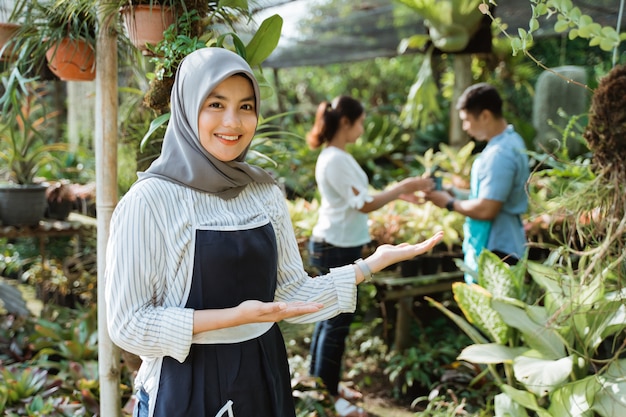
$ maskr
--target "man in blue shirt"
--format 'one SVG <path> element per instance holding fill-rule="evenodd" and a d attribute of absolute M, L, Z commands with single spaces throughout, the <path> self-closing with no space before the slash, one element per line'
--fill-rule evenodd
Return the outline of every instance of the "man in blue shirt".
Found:
<path fill-rule="evenodd" d="M 470 190 L 431 191 L 426 197 L 438 207 L 456 211 L 465 216 L 463 250 L 465 263 L 476 272 L 478 257 L 483 249 L 488 249 L 510 264 L 515 264 L 525 253 L 526 238 L 521 217 L 527 211 L 528 203 L 526 184 L 530 174 L 525 144 L 522 138 L 506 120 L 502 113 L 502 99 L 494 87 L 486 83 L 480 83 L 468 87 L 459 98 L 456 107 L 462 122 L 463 130 L 478 141 L 486 141 L 487 145 L 473 163 L 470 178 Z M 469 283 L 475 282 L 474 276 L 466 273 L 465 280 Z"/>

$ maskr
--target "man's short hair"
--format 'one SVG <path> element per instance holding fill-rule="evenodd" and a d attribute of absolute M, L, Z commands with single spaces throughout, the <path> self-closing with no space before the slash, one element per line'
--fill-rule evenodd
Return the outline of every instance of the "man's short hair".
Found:
<path fill-rule="evenodd" d="M 469 87 L 462 93 L 457 102 L 456 109 L 459 110 L 463 110 L 476 117 L 484 110 L 488 110 L 497 118 L 502 117 L 502 99 L 495 87 L 487 83 L 477 83 Z"/>

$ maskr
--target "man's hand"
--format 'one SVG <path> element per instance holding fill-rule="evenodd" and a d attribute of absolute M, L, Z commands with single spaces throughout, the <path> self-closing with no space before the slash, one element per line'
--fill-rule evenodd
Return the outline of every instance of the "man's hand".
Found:
<path fill-rule="evenodd" d="M 438 207 L 445 208 L 447 203 L 453 198 L 449 192 L 445 191 L 430 191 L 425 194 L 425 198 L 430 201 Z"/>

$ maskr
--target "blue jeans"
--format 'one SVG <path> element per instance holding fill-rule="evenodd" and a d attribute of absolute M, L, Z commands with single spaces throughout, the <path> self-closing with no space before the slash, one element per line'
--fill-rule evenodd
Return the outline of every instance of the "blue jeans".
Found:
<path fill-rule="evenodd" d="M 354 318 L 354 313 L 341 313 L 335 317 L 316 323 L 313 335 L 310 353 L 311 355 L 310 374 L 321 379 L 331 395 L 336 396 L 341 375 L 342 365 L 342 359 L 345 349 L 345 340 L 349 332 L 350 326 Z M 310 266 L 315 267 L 320 274 L 328 273 L 330 268 L 351 264 L 362 255 L 362 246 L 344 248 L 336 247 L 327 243 L 310 240 L 309 245 Z"/>
<path fill-rule="evenodd" d="M 133 413 L 133 417 L 148 417 L 149 413 L 149 397 L 147 393 L 141 388 L 136 395 L 136 399 L 137 399 Z"/>

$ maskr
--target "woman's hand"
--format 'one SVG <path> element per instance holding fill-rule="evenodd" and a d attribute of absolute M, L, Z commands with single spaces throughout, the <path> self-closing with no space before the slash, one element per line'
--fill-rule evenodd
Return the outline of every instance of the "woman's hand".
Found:
<path fill-rule="evenodd" d="M 323 308 L 323 304 L 314 302 L 263 302 L 255 300 L 248 300 L 241 303 L 237 308 L 242 316 L 247 318 L 247 322 L 278 322 L 285 319 L 316 312 Z"/>
<path fill-rule="evenodd" d="M 400 188 L 400 194 L 410 194 L 414 193 L 418 191 L 429 191 L 433 189 L 435 185 L 434 180 L 429 177 L 409 177 L 399 182 L 398 185 Z"/>
<path fill-rule="evenodd" d="M 384 244 L 376 248 L 375 252 L 365 260 L 371 271 L 375 273 L 380 271 L 388 266 L 401 261 L 410 259 L 429 251 L 438 243 L 443 239 L 443 232 L 441 231 L 436 233 L 430 238 L 422 242 L 415 244 L 402 243 L 396 245 Z M 356 282 L 360 282 L 359 278 Z"/>
<path fill-rule="evenodd" d="M 316 312 L 323 308 L 322 304 L 314 302 L 264 302 L 256 300 L 246 300 L 234 308 L 215 309 L 195 310 L 194 315 L 193 334 L 202 332 L 226 328 L 252 323 L 271 322 L 278 322 L 285 319 L 293 317 Z"/>

